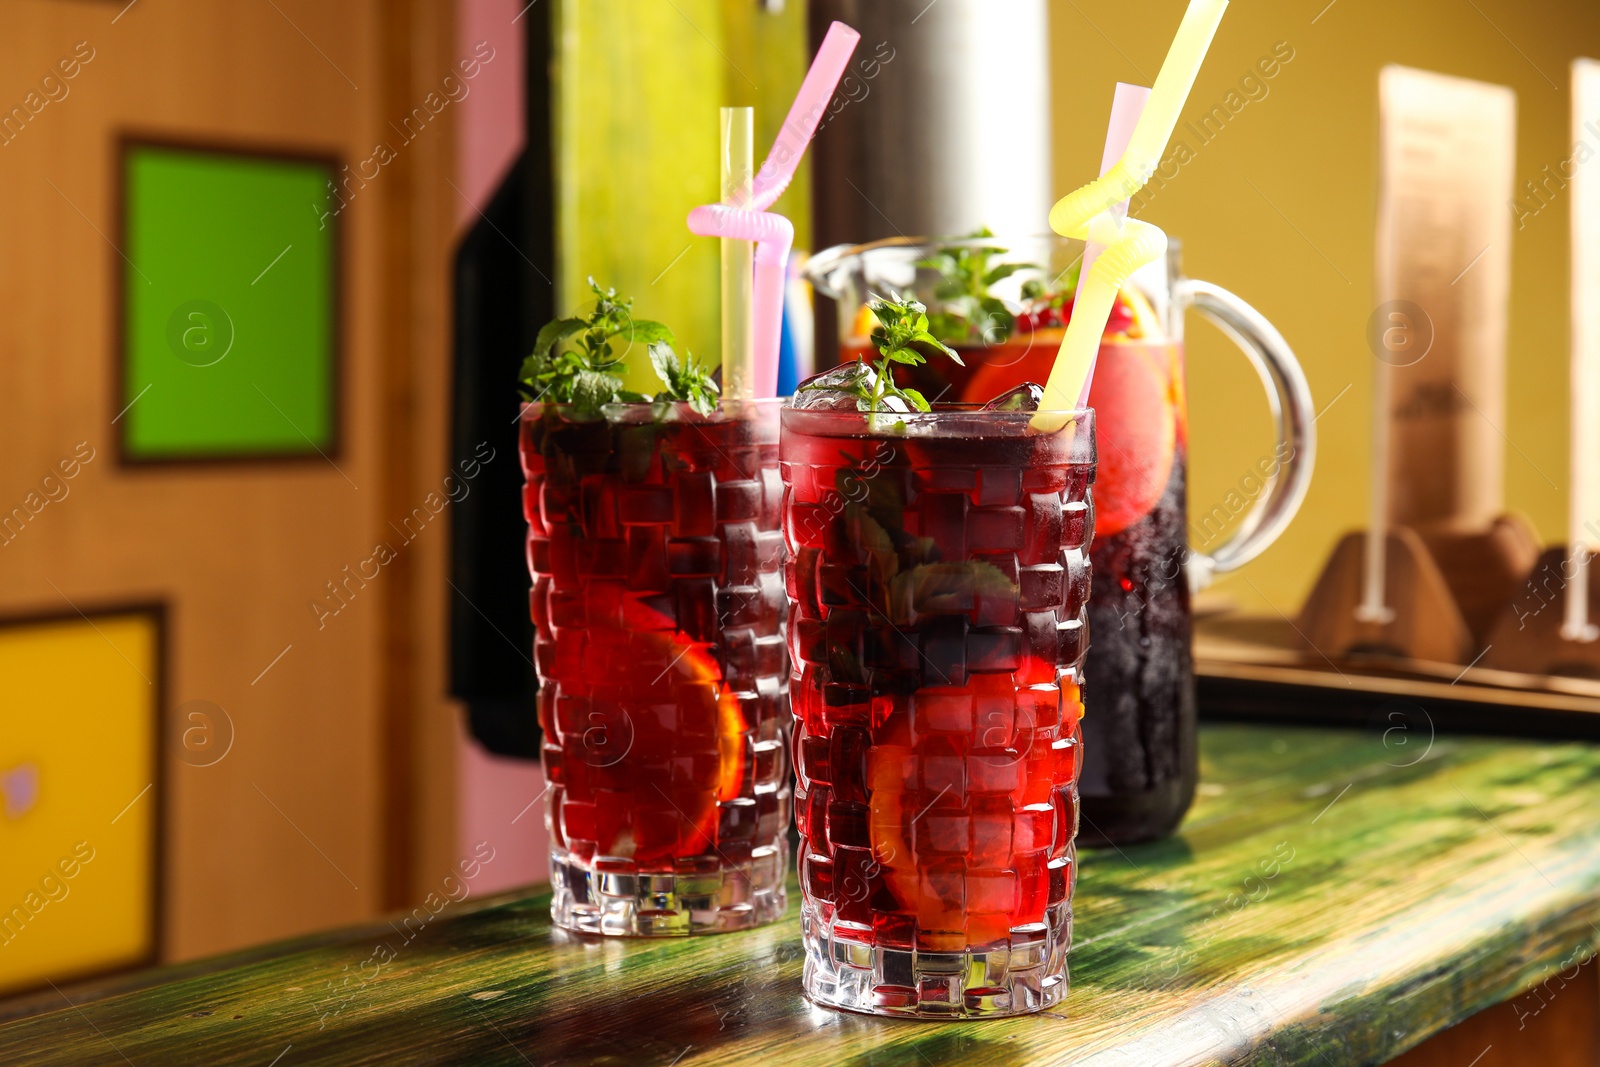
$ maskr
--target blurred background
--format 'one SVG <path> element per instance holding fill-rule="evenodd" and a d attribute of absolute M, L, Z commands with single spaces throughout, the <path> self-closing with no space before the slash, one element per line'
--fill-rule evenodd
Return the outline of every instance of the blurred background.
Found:
<path fill-rule="evenodd" d="M 0 994 L 149 961 L 186 959 L 355 921 L 420 901 L 475 856 L 474 895 L 543 877 L 542 779 L 516 732 L 528 647 L 520 564 L 512 373 L 532 325 L 582 304 L 588 275 L 637 297 L 636 314 L 669 322 L 698 354 L 717 353 L 718 248 L 683 229 L 689 208 L 718 199 L 717 106 L 755 105 L 759 154 L 770 144 L 806 65 L 818 15 L 801 0 L 9 0 L 0 60 L 0 723 Z M 1569 157 L 1569 62 L 1600 51 L 1600 9 L 1582 0 L 1235 0 L 1190 101 L 1194 116 L 1223 106 L 1227 121 L 1187 135 L 1188 159 L 1135 210 L 1183 241 L 1188 272 L 1239 292 L 1277 325 L 1306 367 L 1322 446 L 1310 497 L 1284 539 L 1215 591 L 1244 612 L 1295 614 L 1340 535 L 1365 524 L 1369 479 L 1380 68 L 1396 63 L 1508 86 L 1518 95 L 1517 191 Z M 931 113 L 907 143 L 951 139 L 950 168 L 1043 157 L 1054 196 L 1097 175 L 1112 82 L 1153 79 L 1185 3 L 1049 0 L 1044 38 L 995 41 L 1048 68 L 1048 108 L 995 105 L 959 129 Z M 1565 535 L 1568 458 L 1568 204 L 1554 185 L 1513 230 L 1504 498 L 1551 543 Z M 1189 343 L 1192 515 L 1208 513 L 1273 445 L 1255 374 L 1220 335 L 1195 322 Z M 857 235 L 815 232 L 843 212 L 849 124 L 821 131 L 813 159 L 777 207 L 797 222 L 799 249 L 899 232 L 894 202 L 875 203 Z M 946 18 L 935 0 L 905 26 L 863 27 L 862 50 L 936 68 L 914 26 Z M 38 907 L 16 910 L 66 857 L 79 869 Z M 478 550 L 510 539 L 512 580 Z M 992 0 L 1008 16 L 1032 17 L 1030 0 Z"/>

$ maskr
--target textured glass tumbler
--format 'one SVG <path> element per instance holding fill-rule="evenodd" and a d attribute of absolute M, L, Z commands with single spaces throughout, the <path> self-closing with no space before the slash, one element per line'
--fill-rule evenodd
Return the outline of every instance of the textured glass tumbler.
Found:
<path fill-rule="evenodd" d="M 1055 433 L 1033 432 L 1029 414 L 958 409 L 876 419 L 858 413 L 788 409 L 783 414 L 782 465 L 790 631 L 806 995 L 819 1004 L 877 1014 L 948 1018 L 999 1016 L 1035 1011 L 1058 1002 L 1066 990 L 1074 859 L 1092 510 L 1088 492 L 1095 470 L 1093 412 L 1078 412 Z"/>
<path fill-rule="evenodd" d="M 529 405 L 520 424 L 533 615 L 543 762 L 549 786 L 546 817 L 552 843 L 553 920 L 560 926 L 589 934 L 659 936 L 741 929 L 780 918 L 785 909 L 789 814 L 786 600 L 782 582 L 781 485 L 777 469 L 778 401 L 725 405 L 708 418 L 683 405 L 610 405 L 600 417 L 580 417 L 565 407 Z"/>

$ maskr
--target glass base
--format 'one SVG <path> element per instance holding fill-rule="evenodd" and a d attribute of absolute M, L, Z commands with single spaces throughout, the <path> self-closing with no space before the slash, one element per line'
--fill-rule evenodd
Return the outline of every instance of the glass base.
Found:
<path fill-rule="evenodd" d="M 802 922 L 806 956 L 802 986 L 808 998 L 819 1005 L 869 1014 L 937 1019 L 991 1018 L 1034 1013 L 1057 1004 L 1068 990 L 1067 953 L 1070 946 L 1072 915 L 1070 905 L 1064 902 L 1048 910 L 1046 923 L 1013 928 L 1008 942 L 954 952 L 935 952 L 879 946 L 846 938 L 841 930 L 817 919 L 809 905 L 802 905 Z"/>
<path fill-rule="evenodd" d="M 556 926 L 576 932 L 610 936 L 669 937 L 747 929 L 781 919 L 786 910 L 786 849 L 781 846 L 753 849 L 749 862 L 732 865 L 717 855 L 676 860 L 672 869 L 641 870 L 631 858 L 598 857 L 588 864 L 557 847 L 551 852 L 552 920 Z"/>

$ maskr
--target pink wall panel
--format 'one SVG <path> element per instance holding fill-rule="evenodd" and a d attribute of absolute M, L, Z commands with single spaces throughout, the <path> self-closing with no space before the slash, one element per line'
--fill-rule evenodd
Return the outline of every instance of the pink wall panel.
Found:
<path fill-rule="evenodd" d="M 527 0 L 459 0 L 458 53 L 468 57 L 485 40 L 494 50 L 493 59 L 483 66 L 457 116 L 457 185 L 463 195 L 457 198 L 456 226 L 463 232 L 477 217 L 477 207 L 485 205 L 524 145 L 525 25 L 521 17 L 529 5 Z M 485 866 L 477 888 L 491 892 L 547 879 L 548 845 L 544 824 L 544 778 L 537 764 L 499 758 L 488 754 L 462 729 L 458 758 L 458 815 L 460 854 L 468 856 L 479 841 L 489 841 L 496 851 L 495 863 Z"/>

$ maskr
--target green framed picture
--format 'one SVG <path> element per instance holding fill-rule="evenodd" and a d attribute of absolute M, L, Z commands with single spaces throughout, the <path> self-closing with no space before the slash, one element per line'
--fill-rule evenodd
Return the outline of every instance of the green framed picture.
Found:
<path fill-rule="evenodd" d="M 334 456 L 339 445 L 339 255 L 335 216 L 326 209 L 338 164 L 327 158 L 129 139 L 120 150 L 121 230 L 117 263 L 121 297 L 115 421 L 120 430 L 121 460 L 132 463 Z"/>

